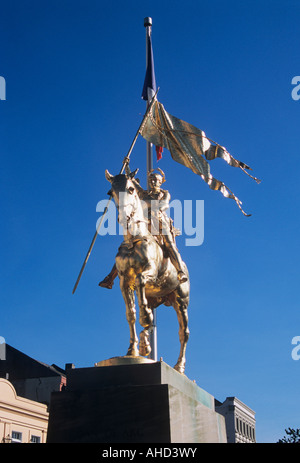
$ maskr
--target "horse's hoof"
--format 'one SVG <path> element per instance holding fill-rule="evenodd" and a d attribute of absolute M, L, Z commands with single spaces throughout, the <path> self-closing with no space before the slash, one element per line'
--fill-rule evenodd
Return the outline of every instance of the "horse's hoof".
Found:
<path fill-rule="evenodd" d="M 137 347 L 130 347 L 128 350 L 126 355 L 129 356 L 135 357 L 139 357 L 139 349 L 138 351 Z"/>
<path fill-rule="evenodd" d="M 184 374 L 185 370 L 185 366 L 181 364 L 176 364 L 174 367 L 174 369 L 180 373 L 180 374 Z"/>
<path fill-rule="evenodd" d="M 148 345 L 142 344 L 141 346 L 140 344 L 139 351 L 139 355 L 147 357 L 151 352 L 151 348 L 150 344 Z"/>

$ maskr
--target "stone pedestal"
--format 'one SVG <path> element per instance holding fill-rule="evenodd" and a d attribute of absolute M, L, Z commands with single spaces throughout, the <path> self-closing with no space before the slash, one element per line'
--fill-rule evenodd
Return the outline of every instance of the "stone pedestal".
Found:
<path fill-rule="evenodd" d="M 117 364 L 108 360 L 108 367 L 106 362 L 99 362 L 96 367 L 68 370 L 67 375 L 67 387 L 64 391 L 52 393 L 51 400 L 47 442 L 52 443 L 217 443 L 227 442 L 224 417 L 215 411 L 213 397 L 194 383 L 163 362 L 133 363 L 124 361 Z"/>

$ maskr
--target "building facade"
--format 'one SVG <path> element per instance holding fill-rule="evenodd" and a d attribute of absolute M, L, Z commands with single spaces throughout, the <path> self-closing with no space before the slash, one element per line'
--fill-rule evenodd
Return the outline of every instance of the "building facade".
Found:
<path fill-rule="evenodd" d="M 7 379 L 0 378 L 0 443 L 45 443 L 46 439 L 49 415 L 47 409 L 47 405 L 43 404 L 18 396 L 14 387 Z"/>
<path fill-rule="evenodd" d="M 228 443 L 256 443 L 255 428 L 256 421 L 255 418 L 255 412 L 236 397 L 227 397 L 225 401 L 222 403 L 216 400 L 215 403 L 215 407 L 216 411 L 225 417 L 227 436 Z"/>
<path fill-rule="evenodd" d="M 32 358 L 6 343 L 5 348 L 5 354 L 0 362 L 0 377 L 9 380 L 15 388 L 17 395 L 28 399 L 43 403 L 49 406 L 50 403 L 51 393 L 62 390 L 66 384 L 66 377 L 65 370 L 60 368 L 54 364 L 48 365 Z"/>

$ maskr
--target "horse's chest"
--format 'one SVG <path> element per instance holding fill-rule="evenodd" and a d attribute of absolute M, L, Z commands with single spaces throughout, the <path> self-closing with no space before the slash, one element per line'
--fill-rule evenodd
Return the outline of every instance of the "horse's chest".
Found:
<path fill-rule="evenodd" d="M 131 246 L 131 244 L 125 245 L 123 244 L 119 249 L 118 253 L 116 257 L 116 261 L 118 269 L 125 270 L 129 268 L 129 267 L 138 269 L 139 268 L 147 263 L 147 254 L 144 249 L 144 244 L 142 241 L 138 241 Z"/>

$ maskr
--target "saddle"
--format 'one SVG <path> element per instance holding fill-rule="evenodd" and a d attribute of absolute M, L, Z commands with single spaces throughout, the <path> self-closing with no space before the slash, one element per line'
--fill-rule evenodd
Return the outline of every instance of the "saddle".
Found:
<path fill-rule="evenodd" d="M 143 236 L 145 237 L 139 237 L 135 238 L 128 242 L 123 241 L 120 246 L 119 249 L 125 248 L 128 251 L 133 250 L 136 244 L 141 241 L 148 241 L 149 237 L 147 236 Z M 162 249 L 164 257 L 167 258 L 169 257 L 167 249 L 164 241 L 163 234 L 161 233 L 153 234 L 149 229 L 149 231 L 154 239 L 160 247 Z M 176 236 L 177 236 L 181 235 L 181 231 L 175 227 L 174 227 L 172 218 L 168 218 L 168 223 L 173 242 L 176 244 L 175 242 Z"/>

